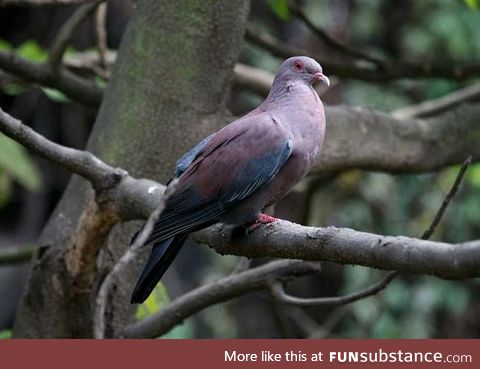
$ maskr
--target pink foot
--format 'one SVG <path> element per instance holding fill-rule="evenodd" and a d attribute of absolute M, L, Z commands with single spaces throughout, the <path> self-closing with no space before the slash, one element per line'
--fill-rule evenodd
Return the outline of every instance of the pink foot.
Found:
<path fill-rule="evenodd" d="M 276 221 L 279 219 L 266 214 L 264 214 L 263 213 L 258 216 L 256 221 L 255 222 L 248 225 L 247 226 L 245 230 L 246 234 L 248 234 L 252 233 L 252 232 L 263 224 L 268 224 Z"/>
<path fill-rule="evenodd" d="M 256 224 L 257 223 L 266 224 L 274 222 L 278 220 L 279 219 L 272 216 L 265 214 L 261 213 L 257 218 Z"/>

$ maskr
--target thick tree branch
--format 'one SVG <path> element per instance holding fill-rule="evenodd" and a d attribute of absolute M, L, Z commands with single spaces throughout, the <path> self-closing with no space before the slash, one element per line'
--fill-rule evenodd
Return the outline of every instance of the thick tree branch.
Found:
<path fill-rule="evenodd" d="M 94 320 L 94 338 L 100 339 L 105 337 L 105 313 L 108 300 L 108 296 L 113 285 L 118 277 L 125 269 L 138 255 L 142 247 L 153 229 L 154 225 L 164 208 L 167 195 L 161 197 L 161 199 L 155 210 L 150 215 L 145 225 L 136 237 L 134 241 L 120 259 L 114 266 L 110 272 L 105 278 L 101 285 L 95 301 Z"/>
<path fill-rule="evenodd" d="M 246 238 L 232 238 L 230 227 L 217 225 L 191 235 L 197 242 L 208 244 L 222 254 L 231 254 L 250 257 L 259 257 L 264 256 L 315 261 L 329 261 L 344 264 L 355 264 L 387 270 L 396 270 L 417 273 L 430 274 L 449 279 L 471 278 L 480 276 L 480 241 L 473 241 L 456 244 L 427 241 L 401 236 L 384 236 L 342 228 L 329 227 L 323 228 L 307 227 L 285 221 L 279 221 L 263 227 Z M 45 139 L 0 110 L 0 130 L 40 155 L 92 181 L 97 188 L 114 187 L 108 191 L 117 205 L 120 215 L 124 220 L 139 217 L 147 218 L 159 202 L 163 192 L 163 186 L 152 181 L 135 179 L 125 174 L 117 175 L 114 169 L 88 153 L 63 147 Z M 357 119 L 357 125 L 363 123 Z"/>
<path fill-rule="evenodd" d="M 0 68 L 7 72 L 26 80 L 40 85 L 58 89 L 74 100 L 78 101 L 94 108 L 98 108 L 103 97 L 103 91 L 93 82 L 84 79 L 61 67 L 56 74 L 51 72 L 47 64 L 38 64 L 28 61 L 12 52 L 8 52 L 0 51 Z"/>
<path fill-rule="evenodd" d="M 273 281 L 270 287 L 273 296 L 278 300 L 283 303 L 301 306 L 321 306 L 330 305 L 337 306 L 350 303 L 375 295 L 384 289 L 399 275 L 399 271 L 394 271 L 387 274 L 385 278 L 371 286 L 356 292 L 349 294 L 345 296 L 335 297 L 309 298 L 300 298 L 289 295 L 285 292 L 282 282 L 278 281 Z M 447 194 L 429 226 L 420 239 L 427 240 L 433 235 L 436 228 L 440 222 L 449 204 L 458 191 L 467 169 L 471 162 L 471 156 L 464 161 L 456 178 L 451 188 Z"/>
<path fill-rule="evenodd" d="M 480 75 L 480 62 L 437 64 L 430 62 L 387 61 L 383 62 L 381 68 L 373 66 L 360 62 L 339 63 L 330 61 L 319 54 L 313 54 L 299 48 L 288 45 L 265 32 L 261 31 L 255 27 L 249 26 L 246 32 L 246 39 L 256 45 L 271 53 L 273 55 L 282 58 L 286 58 L 297 55 L 309 55 L 318 61 L 322 66 L 327 74 L 335 75 L 340 77 L 371 81 L 386 81 L 405 78 L 437 78 L 462 80 Z"/>
<path fill-rule="evenodd" d="M 210 284 L 193 290 L 181 296 L 165 307 L 159 312 L 145 319 L 126 328 L 122 336 L 125 338 L 153 338 L 161 336 L 188 317 L 209 306 L 226 301 L 252 291 L 268 288 L 270 278 L 274 277 L 280 279 L 308 274 L 318 271 L 318 265 L 297 260 L 283 260 L 272 262 L 246 271 L 225 277 Z"/>
<path fill-rule="evenodd" d="M 382 171 L 393 173 L 405 173 L 428 172 L 450 165 L 462 163 L 467 155 L 472 155 L 473 161 L 478 161 L 480 157 L 480 125 L 478 124 L 480 115 L 480 104 L 465 104 L 447 112 L 425 119 L 408 119 L 402 120 L 393 117 L 389 114 L 358 107 L 326 107 L 327 123 L 327 130 L 324 145 L 314 168 L 314 172 L 319 173 L 337 172 L 347 169 L 358 169 Z"/>
<path fill-rule="evenodd" d="M 464 104 L 447 112 L 425 119 L 398 119 L 387 113 L 382 113 L 367 109 L 348 107 L 326 107 L 327 131 L 324 146 L 313 171 L 315 173 L 336 172 L 354 168 L 359 169 L 384 171 L 393 173 L 424 172 L 432 171 L 449 165 L 462 163 L 466 155 L 472 155 L 473 162 L 480 159 L 480 146 L 478 142 L 480 138 L 480 126 L 477 121 L 480 114 L 480 104 Z"/>
<path fill-rule="evenodd" d="M 231 228 L 218 225 L 192 235 L 193 239 L 200 243 L 209 245 L 221 254 L 227 254 L 251 257 L 270 257 L 300 259 L 312 261 L 326 261 L 344 264 L 355 264 L 380 269 L 433 275 L 446 279 L 460 279 L 480 277 L 480 241 L 473 241 L 455 244 L 428 241 L 402 236 L 384 236 L 342 228 L 331 227 L 319 228 L 303 226 L 285 221 L 279 221 L 262 228 L 260 232 L 255 232 L 247 238 L 231 238 Z"/>
<path fill-rule="evenodd" d="M 267 96 L 270 90 L 271 86 L 273 82 L 274 76 L 270 73 L 260 69 L 243 64 L 237 63 L 234 68 L 235 83 L 241 87 L 245 87 L 263 96 Z"/>

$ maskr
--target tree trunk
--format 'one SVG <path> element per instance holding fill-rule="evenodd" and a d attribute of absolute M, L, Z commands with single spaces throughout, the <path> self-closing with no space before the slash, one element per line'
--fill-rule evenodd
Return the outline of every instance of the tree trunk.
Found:
<path fill-rule="evenodd" d="M 237 2 L 183 0 L 179 1 L 142 0 L 138 2 L 122 41 L 117 62 L 87 147 L 91 151 L 110 164 L 121 167 L 138 177 L 147 177 L 164 182 L 172 172 L 175 160 L 195 142 L 223 124 L 226 100 L 229 89 L 232 69 L 240 49 L 249 5 L 248 0 Z M 41 250 L 35 258 L 30 276 L 17 317 L 14 333 L 15 337 L 92 337 L 92 309 L 98 284 L 117 258 L 127 247 L 132 228 L 125 225 L 116 225 L 117 219 L 109 213 L 109 204 L 94 201 L 94 193 L 90 185 L 78 177 L 74 177 L 40 237 Z M 133 267 L 116 285 L 107 312 L 108 336 L 112 336 L 132 319 L 133 309 L 128 300 L 136 272 Z"/>

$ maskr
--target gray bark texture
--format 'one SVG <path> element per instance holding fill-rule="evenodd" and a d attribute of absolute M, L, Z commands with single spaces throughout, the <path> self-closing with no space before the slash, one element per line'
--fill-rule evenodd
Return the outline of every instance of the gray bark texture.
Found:
<path fill-rule="evenodd" d="M 168 179 L 177 158 L 198 140 L 224 124 L 225 105 L 233 67 L 238 55 L 249 7 L 248 0 L 238 2 L 200 1 L 161 1 L 146 0 L 138 2 L 121 44 L 118 59 L 88 144 L 87 149 L 110 164 L 124 169 L 136 177 L 147 177 L 163 183 Z M 109 201 L 93 201 L 95 193 L 86 181 L 75 176 L 72 180 L 42 234 L 40 241 L 41 247 L 34 260 L 29 280 L 18 312 L 14 333 L 15 337 L 91 337 L 93 303 L 99 282 L 126 248 L 133 230 L 132 225 L 120 225 Z M 113 290 L 107 313 L 107 336 L 113 336 L 131 320 L 133 309 L 127 301 L 137 269 L 128 270 Z"/>
<path fill-rule="evenodd" d="M 334 173 L 349 169 L 359 169 L 390 172 L 391 173 L 407 173 L 430 172 L 449 165 L 462 163 L 470 154 L 475 162 L 480 159 L 480 126 L 477 121 L 480 111 L 480 103 L 465 103 L 446 112 L 427 118 L 411 118 L 399 119 L 390 114 L 359 107 L 326 107 L 327 127 L 325 141 L 313 171 L 318 174 Z"/>

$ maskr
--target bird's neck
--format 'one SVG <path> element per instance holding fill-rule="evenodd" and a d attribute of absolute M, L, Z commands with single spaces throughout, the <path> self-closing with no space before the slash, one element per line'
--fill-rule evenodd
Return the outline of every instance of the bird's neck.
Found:
<path fill-rule="evenodd" d="M 311 85 L 302 81 L 279 80 L 275 80 L 269 94 L 260 107 L 263 110 L 262 108 L 275 109 L 276 107 L 281 108 L 284 102 L 288 100 L 289 104 L 295 103 L 304 104 L 310 102 L 320 102 L 318 95 Z"/>

